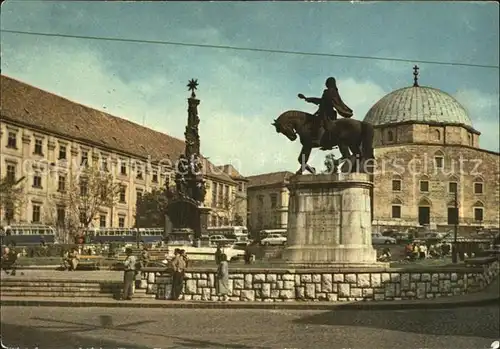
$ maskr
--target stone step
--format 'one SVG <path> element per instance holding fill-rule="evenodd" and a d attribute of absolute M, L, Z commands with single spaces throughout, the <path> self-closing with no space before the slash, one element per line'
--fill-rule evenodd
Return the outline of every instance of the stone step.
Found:
<path fill-rule="evenodd" d="M 103 284 L 105 285 L 97 284 L 51 284 L 29 284 L 18 283 L 14 284 L 0 284 L 0 290 L 5 289 L 43 289 L 47 288 L 54 289 L 64 289 L 87 290 L 111 290 L 118 289 L 122 288 L 123 284 L 122 283 L 112 284 Z"/>
<path fill-rule="evenodd" d="M 0 290 L 57 290 L 72 291 L 70 290 L 79 291 L 94 291 L 111 292 L 118 289 L 122 289 L 122 285 L 114 285 L 114 287 L 101 287 L 98 285 L 94 285 L 90 287 L 84 286 L 86 287 L 70 286 L 56 286 L 52 285 L 46 286 L 35 286 L 18 285 L 14 286 L 4 286 L 0 287 Z M 144 290 L 146 289 L 136 287 L 137 290 Z"/>
<path fill-rule="evenodd" d="M 26 290 L 41 291 L 49 290 L 69 292 L 104 292 L 109 293 L 121 288 L 122 287 L 102 288 L 97 285 L 93 287 L 70 287 L 66 286 L 62 287 L 56 286 L 43 286 L 37 287 L 29 286 L 31 287 L 21 286 L 14 286 L 0 287 L 0 291 L 22 291 Z"/>
<path fill-rule="evenodd" d="M 9 279 L 3 279 L 0 283 L 0 295 L 6 296 L 23 297 L 104 297 L 115 297 L 121 293 L 123 282 L 117 281 L 61 280 L 31 280 Z M 146 294 L 146 290 L 141 288 L 136 288 L 135 293 L 136 297 L 143 298 L 154 298 L 155 294 Z"/>
<path fill-rule="evenodd" d="M 57 283 L 68 283 L 75 284 L 73 283 L 88 284 L 116 284 L 122 282 L 121 278 L 113 280 L 107 279 L 101 279 L 103 280 L 96 279 L 92 279 L 92 280 L 80 278 L 68 279 L 62 279 L 56 278 L 52 279 L 32 278 L 27 278 L 22 276 L 20 277 L 2 277 L 0 280 L 0 284 L 8 283 L 13 282 L 21 282 L 28 283 L 26 282 L 41 283 L 48 283 L 52 284 Z"/>
<path fill-rule="evenodd" d="M 71 287 L 90 288 L 94 287 L 103 288 L 108 288 L 121 287 L 123 283 L 119 282 L 113 283 L 101 283 L 93 282 L 95 283 L 63 282 L 65 283 L 57 282 L 41 282 L 11 281 L 8 282 L 3 280 L 0 284 L 0 288 L 3 287 Z"/>
<path fill-rule="evenodd" d="M 120 292 L 113 293 L 93 292 L 75 292 L 53 291 L 33 291 L 29 290 L 19 291 L 8 291 L 2 290 L 0 293 L 0 298 L 5 297 L 62 297 L 79 298 L 110 297 L 115 296 L 120 294 Z M 155 294 L 147 294 L 144 292 L 140 292 L 139 293 L 137 289 L 134 293 L 135 298 L 142 298 L 146 299 L 155 298 Z"/>

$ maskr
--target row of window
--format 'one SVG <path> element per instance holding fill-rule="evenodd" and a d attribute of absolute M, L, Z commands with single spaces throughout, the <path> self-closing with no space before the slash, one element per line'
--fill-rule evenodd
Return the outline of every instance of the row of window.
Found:
<path fill-rule="evenodd" d="M 259 212 L 257 215 L 256 227 L 257 229 L 272 228 L 282 228 L 281 219 L 280 215 L 276 214 L 273 214 L 271 218 L 271 222 L 267 224 L 264 224 L 264 219 L 262 213 Z"/>
<path fill-rule="evenodd" d="M 274 193 L 273 193 L 269 195 L 270 200 L 271 208 L 277 208 L 278 206 L 278 194 Z M 258 205 L 263 206 L 264 204 L 264 195 L 261 195 L 257 196 Z"/>
<path fill-rule="evenodd" d="M 484 194 L 484 186 L 483 182 L 476 181 L 473 185 L 473 190 L 474 194 Z M 402 191 L 402 180 L 398 179 L 394 179 L 392 182 L 392 191 L 398 192 Z M 429 181 L 425 180 L 421 180 L 419 183 L 419 188 L 420 192 L 429 192 Z M 448 193 L 458 193 L 458 182 L 448 182 Z"/>
<path fill-rule="evenodd" d="M 442 134 L 440 130 L 435 130 L 432 132 L 432 136 L 433 140 L 437 141 L 441 141 L 442 139 Z M 388 142 L 392 142 L 396 141 L 396 138 L 393 131 L 392 130 L 388 130 L 386 134 L 386 138 Z M 471 134 L 468 134 L 468 143 L 471 147 L 473 144 L 473 138 Z"/>
<path fill-rule="evenodd" d="M 67 189 L 67 179 L 65 175 L 59 174 L 58 176 L 57 191 L 61 193 L 65 193 Z M 16 178 L 16 173 L 15 166 L 8 164 L 7 167 L 7 173 L 6 175 L 7 181 L 15 182 Z M 42 176 L 38 174 L 34 174 L 33 177 L 32 188 L 42 189 Z M 127 194 L 126 189 L 128 188 L 124 185 L 121 185 L 119 192 L 119 203 L 126 203 L 126 198 Z M 84 196 L 88 195 L 88 183 L 83 179 L 80 183 L 80 195 Z M 141 189 L 136 189 L 136 196 L 138 200 L 141 196 L 142 198 L 143 190 Z M 103 196 L 107 193 L 102 193 Z"/>
<path fill-rule="evenodd" d="M 485 221 L 484 220 L 484 207 L 473 207 L 474 219 L 474 221 L 479 222 Z M 448 207 L 448 224 L 455 224 L 455 223 L 457 219 L 457 209 L 454 207 Z M 397 219 L 401 219 L 402 217 L 402 206 L 400 205 L 392 205 L 392 218 Z"/>
<path fill-rule="evenodd" d="M 210 222 L 212 227 L 224 226 L 228 226 L 230 223 L 228 218 L 227 217 L 223 217 L 215 216 L 215 215 L 211 217 L 211 222 Z"/>
<path fill-rule="evenodd" d="M 230 189 L 229 185 L 226 185 L 219 183 L 212 182 L 212 193 L 211 206 L 214 207 L 221 207 L 228 208 L 230 203 Z"/>
<path fill-rule="evenodd" d="M 394 132 L 390 130 L 388 130 L 386 134 L 386 138 L 388 142 L 392 142 L 396 140 L 396 137 L 394 136 Z M 441 131 L 439 130 L 434 130 L 433 133 L 433 139 L 439 141 L 441 140 Z"/>
<path fill-rule="evenodd" d="M 38 203 L 32 203 L 32 215 L 31 219 L 32 223 L 42 223 L 42 204 Z M 57 206 L 56 212 L 58 225 L 63 225 L 66 220 L 66 208 L 63 206 Z M 6 221 L 12 221 L 14 218 L 14 210 L 12 206 L 7 206 L 4 213 Z M 107 223 L 107 214 L 101 213 L 99 216 L 99 226 L 102 228 L 106 227 Z M 124 228 L 126 223 L 126 215 L 118 215 L 118 227 Z M 86 213 L 82 211 L 80 214 L 80 223 L 84 224 L 87 220 Z"/>
<path fill-rule="evenodd" d="M 17 149 L 17 133 L 13 131 L 9 131 L 7 141 L 7 148 Z M 35 155 L 44 156 L 43 149 L 43 139 L 35 138 L 34 148 L 33 153 Z M 89 164 L 89 151 L 82 149 L 80 157 L 80 165 L 87 167 Z M 59 143 L 58 160 L 67 160 L 67 146 Z M 144 179 L 144 165 L 136 163 L 135 166 L 137 179 Z M 109 172 L 108 158 L 104 156 L 101 156 L 100 169 L 103 171 Z M 121 161 L 119 174 L 125 176 L 127 175 L 127 161 Z M 152 183 L 158 183 L 158 170 L 153 170 L 152 177 Z"/>

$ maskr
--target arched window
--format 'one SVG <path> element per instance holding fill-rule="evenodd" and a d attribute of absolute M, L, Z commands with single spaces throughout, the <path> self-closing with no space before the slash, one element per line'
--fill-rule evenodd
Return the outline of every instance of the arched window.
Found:
<path fill-rule="evenodd" d="M 441 151 L 437 151 L 434 155 L 434 163 L 435 169 L 443 169 L 444 167 L 444 153 Z"/>
<path fill-rule="evenodd" d="M 435 130 L 434 132 L 434 136 L 435 140 L 440 141 L 441 139 L 441 131 L 439 130 Z"/>
<path fill-rule="evenodd" d="M 458 193 L 459 189 L 458 184 L 459 186 L 459 179 L 457 176 L 453 175 L 452 174 L 449 178 L 448 187 L 448 193 L 453 194 Z"/>
<path fill-rule="evenodd" d="M 484 183 L 482 178 L 478 177 L 474 179 L 473 187 L 474 193 L 474 194 L 479 195 L 483 194 L 484 192 Z"/>
<path fill-rule="evenodd" d="M 429 192 L 429 177 L 425 175 L 423 175 L 420 180 L 419 183 L 419 188 L 420 192 L 427 193 Z"/>
<path fill-rule="evenodd" d="M 473 138 L 472 134 L 468 134 L 468 142 L 469 146 L 473 146 Z"/>

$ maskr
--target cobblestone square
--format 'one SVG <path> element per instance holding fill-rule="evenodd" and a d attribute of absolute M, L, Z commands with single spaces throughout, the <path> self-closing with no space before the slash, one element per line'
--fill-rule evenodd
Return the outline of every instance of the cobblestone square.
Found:
<path fill-rule="evenodd" d="M 58 308 L 14 307 L 2 307 L 1 321 L 3 343 L 9 347 L 49 349 L 94 348 L 236 348 L 240 349 L 261 348 L 313 348 L 317 349 L 360 348 L 490 348 L 490 344 L 499 338 L 499 306 L 489 307 L 446 309 L 439 310 L 357 311 L 336 310 L 332 311 L 264 310 L 167 309 Z"/>

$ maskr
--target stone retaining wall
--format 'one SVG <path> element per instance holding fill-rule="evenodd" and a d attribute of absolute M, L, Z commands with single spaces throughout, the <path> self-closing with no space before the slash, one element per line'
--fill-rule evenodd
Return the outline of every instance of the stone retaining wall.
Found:
<path fill-rule="evenodd" d="M 378 301 L 434 298 L 464 294 L 483 290 L 499 273 L 499 261 L 495 258 L 484 258 L 469 262 L 467 267 L 439 268 L 372 269 L 356 270 L 294 269 L 230 269 L 229 284 L 229 299 L 233 301 L 258 301 L 271 302 L 294 301 Z M 219 300 L 216 289 L 216 274 L 214 269 L 195 269 L 185 274 L 185 285 L 181 299 L 214 301 Z M 155 293 L 158 299 L 168 298 L 171 285 L 171 278 L 168 272 L 147 268 L 147 279 L 143 283 L 149 293 Z"/>

